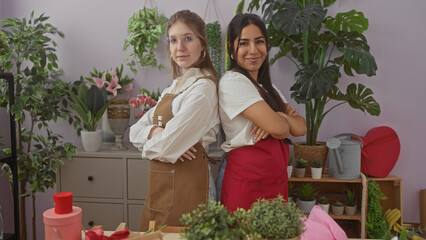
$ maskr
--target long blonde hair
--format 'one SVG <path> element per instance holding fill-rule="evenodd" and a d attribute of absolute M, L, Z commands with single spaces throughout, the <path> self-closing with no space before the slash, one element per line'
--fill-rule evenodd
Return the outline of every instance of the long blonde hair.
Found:
<path fill-rule="evenodd" d="M 211 61 L 209 54 L 207 50 L 207 44 L 206 27 L 205 23 L 199 15 L 195 13 L 188 10 L 182 10 L 177 12 L 171 16 L 168 22 L 166 32 L 168 38 L 169 36 L 169 30 L 174 24 L 179 22 L 183 23 L 189 27 L 196 35 L 199 39 L 204 49 L 205 54 L 202 53 L 199 60 L 194 63 L 191 67 L 200 68 L 201 71 L 207 71 L 210 75 L 210 77 L 207 77 L 217 84 L 217 74 Z M 172 58 L 170 57 L 171 69 L 173 72 L 173 78 L 176 78 L 182 75 L 180 68 Z M 169 55 L 171 56 L 170 48 L 167 47 Z"/>

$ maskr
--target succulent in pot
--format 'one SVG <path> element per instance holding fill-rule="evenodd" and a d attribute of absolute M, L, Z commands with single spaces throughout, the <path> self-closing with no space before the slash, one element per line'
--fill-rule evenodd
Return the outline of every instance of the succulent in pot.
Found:
<path fill-rule="evenodd" d="M 297 189 L 298 196 L 297 203 L 300 209 L 305 213 L 310 213 L 310 212 L 315 205 L 316 204 L 316 200 L 315 199 L 318 194 L 318 191 L 315 186 L 310 183 L 303 183 L 302 185 L 301 183 Z"/>
<path fill-rule="evenodd" d="M 311 163 L 311 174 L 313 179 L 320 179 L 321 177 L 323 168 L 322 165 L 321 161 L 314 159 Z"/>
<path fill-rule="evenodd" d="M 332 205 L 332 211 L 334 215 L 338 216 L 343 215 L 344 210 L 344 206 L 343 202 L 336 200 L 338 201 L 334 201 Z"/>
<path fill-rule="evenodd" d="M 350 216 L 355 215 L 357 206 L 356 205 L 355 197 L 355 193 L 353 190 L 349 189 L 346 192 L 345 209 L 345 213 Z"/>
<path fill-rule="evenodd" d="M 295 175 L 298 178 L 303 178 L 305 175 L 306 171 L 307 161 L 301 158 L 297 159 L 296 158 Z"/>
<path fill-rule="evenodd" d="M 329 211 L 329 207 L 330 205 L 329 200 L 328 198 L 324 196 L 320 196 L 317 201 L 319 206 L 326 212 L 328 213 Z"/>

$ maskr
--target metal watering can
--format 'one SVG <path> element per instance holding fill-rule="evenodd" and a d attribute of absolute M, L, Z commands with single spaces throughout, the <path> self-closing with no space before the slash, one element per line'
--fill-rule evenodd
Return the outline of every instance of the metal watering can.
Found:
<path fill-rule="evenodd" d="M 344 134 L 339 134 L 327 140 L 326 144 L 329 149 L 328 155 L 329 169 L 329 176 L 338 179 L 345 179 L 347 180 L 360 178 L 361 164 L 361 150 L 363 143 L 361 137 L 357 135 L 348 133 L 342 133 Z M 339 139 L 339 137 L 343 137 L 347 135 L 347 139 Z M 358 141 L 352 140 L 352 136 L 360 140 Z"/>

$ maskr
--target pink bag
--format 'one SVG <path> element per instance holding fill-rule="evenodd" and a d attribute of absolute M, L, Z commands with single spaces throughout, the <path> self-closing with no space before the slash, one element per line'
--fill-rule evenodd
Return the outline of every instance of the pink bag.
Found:
<path fill-rule="evenodd" d="M 317 239 L 326 240 L 346 240 L 347 238 L 346 234 L 340 226 L 324 211 L 317 205 L 312 209 L 308 218 L 305 222 L 305 231 L 302 235 L 301 240 L 319 240 Z"/>

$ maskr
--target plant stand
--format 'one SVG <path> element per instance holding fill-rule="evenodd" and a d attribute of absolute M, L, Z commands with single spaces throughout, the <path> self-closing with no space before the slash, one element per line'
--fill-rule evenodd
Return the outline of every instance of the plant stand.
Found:
<path fill-rule="evenodd" d="M 17 161 L 16 138 L 16 128 L 14 119 L 16 119 L 14 115 L 10 114 L 10 126 L 11 146 L 12 154 L 8 156 L 4 156 L 0 157 L 0 163 L 4 163 L 10 166 L 12 174 L 13 197 L 14 213 L 14 228 L 15 234 L 10 234 L 6 233 L 3 237 L 4 240 L 13 239 L 19 240 L 19 235 L 20 231 L 19 226 L 19 204 L 18 199 L 19 195 L 18 188 L 18 176 Z M 14 104 L 14 77 L 12 73 L 0 73 L 0 79 L 4 79 L 8 82 L 9 88 L 9 104 L 12 105 Z M 4 195 L 9 195 L 7 194 L 1 194 Z"/>

